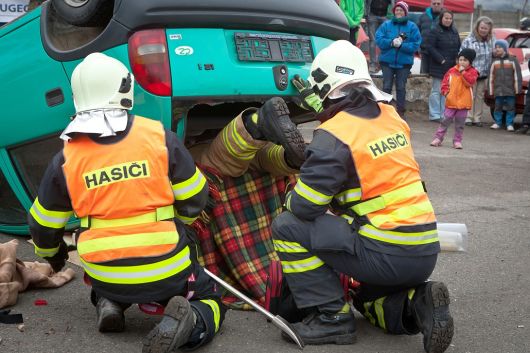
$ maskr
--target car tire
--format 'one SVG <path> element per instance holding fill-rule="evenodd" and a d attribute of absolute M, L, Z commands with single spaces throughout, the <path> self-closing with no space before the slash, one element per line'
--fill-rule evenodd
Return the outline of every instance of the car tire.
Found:
<path fill-rule="evenodd" d="M 87 27 L 96 26 L 102 26 L 106 25 L 112 16 L 114 0 L 52 0 L 52 5 L 60 17 L 70 24 L 77 26 Z"/>
<path fill-rule="evenodd" d="M 502 113 L 502 117 L 501 121 L 504 126 L 506 125 L 506 111 L 503 111 Z M 495 109 L 494 107 L 490 107 L 490 111 L 492 120 L 495 122 L 494 113 Z"/>

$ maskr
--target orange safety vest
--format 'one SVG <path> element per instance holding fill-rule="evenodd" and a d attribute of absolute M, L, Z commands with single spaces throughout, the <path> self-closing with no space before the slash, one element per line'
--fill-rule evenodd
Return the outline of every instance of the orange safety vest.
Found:
<path fill-rule="evenodd" d="M 402 226 L 406 226 L 431 223 L 436 221 L 432 206 L 421 182 L 418 165 L 414 157 L 410 142 L 410 128 L 399 116 L 392 107 L 386 104 L 379 104 L 382 113 L 375 119 L 366 119 L 341 112 L 317 128 L 327 131 L 350 147 L 351 152 L 360 183 L 361 199 L 351 208 L 356 214 L 367 217 L 370 223 L 378 229 L 389 230 Z M 393 234 L 383 234 L 378 240 L 393 242 L 400 244 L 423 244 L 438 241 L 436 234 L 429 235 L 417 241 L 393 240 Z"/>
<path fill-rule="evenodd" d="M 65 162 L 63 166 L 64 173 L 73 208 L 77 216 L 82 219 L 82 227 L 89 228 L 80 234 L 77 245 L 79 254 L 84 263 L 94 264 L 127 258 L 138 258 L 140 264 L 142 259 L 168 254 L 176 248 L 179 237 L 173 218 L 174 214 L 173 207 L 174 198 L 168 174 L 168 158 L 164 131 L 160 123 L 136 116 L 129 132 L 122 140 L 113 144 L 101 144 L 95 142 L 85 135 L 80 135 L 65 144 L 64 149 Z"/>

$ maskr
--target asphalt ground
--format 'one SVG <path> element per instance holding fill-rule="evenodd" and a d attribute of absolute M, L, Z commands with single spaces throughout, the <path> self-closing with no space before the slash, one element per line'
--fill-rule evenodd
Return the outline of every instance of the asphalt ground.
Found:
<path fill-rule="evenodd" d="M 437 125 L 426 121 L 424 117 L 416 117 L 409 120 L 412 132 L 412 143 L 439 222 L 465 223 L 470 231 L 467 252 L 442 252 L 432 279 L 446 282 L 451 294 L 451 311 L 455 321 L 455 336 L 447 352 L 478 353 L 488 352 L 503 353 L 530 353 L 530 234 L 530 137 L 486 128 L 466 127 L 462 151 L 451 148 L 451 129 L 443 147 L 435 148 L 428 146 Z M 17 304 L 9 309 L 14 313 L 22 313 L 24 317 L 24 330 L 19 330 L 16 325 L 0 324 L 0 353 L 17 352 L 82 352 L 86 353 L 119 352 L 141 352 L 141 340 L 157 322 L 157 317 L 145 315 L 134 306 L 126 312 L 126 332 L 116 334 L 100 334 L 95 327 L 95 311 L 88 299 L 89 290 L 82 282 L 82 272 L 79 267 L 69 264 L 77 272 L 77 278 L 59 289 L 31 290 L 20 294 Z M 268 352 L 298 352 L 297 347 L 281 340 L 279 331 L 256 312 L 232 311 L 228 312 L 225 322 L 215 340 L 197 352 Z M 350 346 L 306 346 L 305 352 L 360 352 L 369 353 L 422 352 L 422 336 L 393 336 L 371 326 L 357 314 L 358 343 Z M 26 261 L 38 260 L 30 244 L 22 240 L 17 257 Z M 46 299 L 48 306 L 34 306 L 35 299 Z M 0 234 L 0 243 L 15 237 Z"/>

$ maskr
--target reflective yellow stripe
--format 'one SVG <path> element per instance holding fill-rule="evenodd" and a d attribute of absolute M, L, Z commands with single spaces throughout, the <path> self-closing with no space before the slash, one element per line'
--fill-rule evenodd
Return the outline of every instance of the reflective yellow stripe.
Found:
<path fill-rule="evenodd" d="M 308 252 L 307 249 L 303 248 L 299 243 L 277 240 L 273 240 L 274 248 L 277 252 L 294 253 L 301 253 Z"/>
<path fill-rule="evenodd" d="M 379 326 L 383 329 L 386 330 L 386 326 L 384 318 L 384 314 L 383 303 L 386 297 L 385 297 L 377 299 L 374 303 L 374 307 L 376 314 Z"/>
<path fill-rule="evenodd" d="M 207 299 L 209 300 L 200 300 L 200 302 L 202 302 L 208 305 L 211 309 L 213 313 L 214 320 L 215 326 L 215 331 L 216 333 L 219 329 L 220 323 L 220 309 L 217 302 L 213 300 Z"/>
<path fill-rule="evenodd" d="M 388 214 L 373 216 L 375 217 L 370 217 L 370 223 L 378 227 L 387 222 L 392 223 L 397 223 L 402 220 L 406 220 L 421 215 L 434 212 L 431 202 L 427 200 L 423 202 L 400 208 Z"/>
<path fill-rule="evenodd" d="M 188 225 L 193 223 L 198 217 L 199 216 L 193 217 L 189 217 L 183 216 L 177 213 L 175 216 L 175 217 L 183 222 L 183 223 Z"/>
<path fill-rule="evenodd" d="M 352 225 L 351 224 L 353 223 L 354 219 L 354 218 L 346 214 L 342 214 L 341 217 L 347 220 L 348 224 Z"/>
<path fill-rule="evenodd" d="M 72 211 L 54 211 L 48 210 L 41 205 L 37 197 L 34 202 L 30 210 L 30 213 L 37 223 L 45 227 L 59 229 L 64 227 L 73 213 Z"/>
<path fill-rule="evenodd" d="M 82 258 L 80 260 L 85 270 L 89 276 L 95 279 L 106 283 L 123 284 L 139 284 L 159 281 L 177 274 L 191 265 L 190 256 L 190 251 L 188 246 L 174 256 L 168 259 L 152 264 L 133 266 L 112 266 L 98 265 L 86 262 Z"/>
<path fill-rule="evenodd" d="M 159 207 L 154 211 L 136 216 L 114 219 L 99 219 L 91 217 L 82 217 L 80 225 L 85 228 L 98 229 L 102 228 L 126 226 L 141 224 L 171 219 L 175 216 L 173 205 L 167 205 L 169 206 Z"/>
<path fill-rule="evenodd" d="M 319 257 L 314 256 L 302 260 L 290 261 L 281 261 L 282 267 L 284 273 L 297 273 L 309 271 L 321 267 L 325 263 L 318 258 Z"/>
<path fill-rule="evenodd" d="M 57 254 L 59 250 L 59 246 L 54 248 L 40 248 L 36 245 L 34 243 L 35 253 L 35 254 L 41 257 L 52 257 Z"/>
<path fill-rule="evenodd" d="M 398 202 L 409 197 L 421 194 L 425 192 L 421 181 L 419 181 L 397 189 L 379 196 L 375 198 L 362 202 L 353 206 L 352 209 L 354 212 L 361 216 L 370 213 L 383 209 L 388 205 Z"/>
<path fill-rule="evenodd" d="M 409 289 L 408 294 L 408 299 L 411 300 L 412 300 L 415 293 L 415 289 Z"/>
<path fill-rule="evenodd" d="M 286 197 L 286 199 L 285 206 L 287 210 L 292 211 L 291 206 L 291 201 L 292 191 L 289 191 Z"/>
<path fill-rule="evenodd" d="M 355 188 L 353 189 L 349 189 L 342 192 L 334 196 L 336 200 L 340 205 L 344 205 L 344 204 L 357 201 L 361 199 L 361 189 L 359 188 Z"/>
<path fill-rule="evenodd" d="M 143 246 L 163 245 L 172 244 L 177 244 L 179 240 L 179 235 L 177 231 L 171 231 L 169 232 L 162 232 L 142 233 L 118 236 L 112 236 L 88 240 L 78 242 L 77 247 L 79 255 L 100 251 Z"/>
<path fill-rule="evenodd" d="M 308 186 L 307 184 L 303 183 L 301 179 L 298 179 L 297 183 L 294 190 L 297 194 L 311 202 L 317 205 L 325 205 L 329 204 L 332 199 L 332 197 L 317 191 Z"/>
<path fill-rule="evenodd" d="M 437 230 L 433 230 L 422 232 L 407 233 L 403 232 L 389 231 L 378 229 L 369 224 L 361 226 L 359 233 L 360 234 L 366 237 L 386 242 L 395 244 L 408 245 L 416 245 L 432 243 L 438 241 L 438 235 Z"/>
<path fill-rule="evenodd" d="M 375 326 L 375 318 L 371 315 L 370 311 L 369 311 L 373 303 L 374 302 L 364 302 L 363 305 L 365 310 L 364 315 L 370 322 L 371 324 Z"/>
<path fill-rule="evenodd" d="M 283 157 L 284 155 L 284 151 L 285 151 L 283 147 L 279 145 L 275 145 L 269 149 L 267 153 L 270 160 L 274 161 L 278 166 L 286 168 L 290 168 L 286 165 L 286 163 Z"/>
<path fill-rule="evenodd" d="M 195 174 L 185 181 L 172 185 L 173 193 L 176 200 L 185 200 L 199 193 L 202 189 L 206 183 L 206 179 L 196 166 Z"/>
<path fill-rule="evenodd" d="M 245 160 L 249 160 L 254 157 L 256 152 L 259 148 L 251 145 L 246 142 L 243 138 L 237 131 L 236 120 L 233 120 L 231 124 L 222 130 L 222 136 L 224 144 L 228 152 L 233 156 L 238 159 Z M 236 149 L 241 150 L 237 153 Z M 232 146 L 233 142 L 236 146 Z"/>

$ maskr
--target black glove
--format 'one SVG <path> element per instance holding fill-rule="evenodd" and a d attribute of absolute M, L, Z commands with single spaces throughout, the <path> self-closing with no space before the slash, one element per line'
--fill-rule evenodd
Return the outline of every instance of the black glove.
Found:
<path fill-rule="evenodd" d="M 299 93 L 299 97 L 294 98 L 295 103 L 302 108 L 316 113 L 320 113 L 323 109 L 321 99 L 315 92 L 308 81 L 302 78 L 298 75 L 295 75 L 291 81 Z"/>
<path fill-rule="evenodd" d="M 51 266 L 54 272 L 59 272 L 65 265 L 66 261 L 69 257 L 67 244 L 62 240 L 61 241 L 58 252 L 53 256 L 51 257 L 44 257 L 44 258 Z"/>

